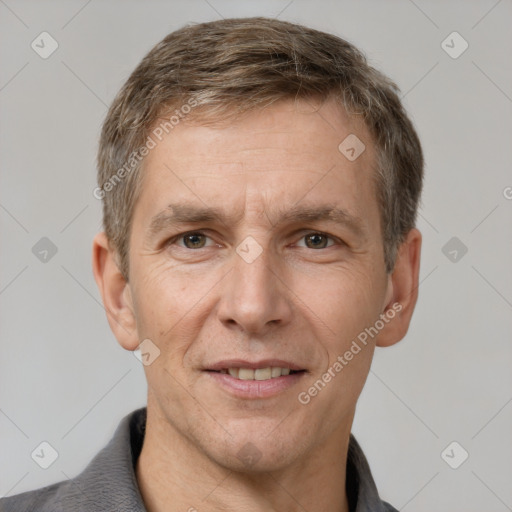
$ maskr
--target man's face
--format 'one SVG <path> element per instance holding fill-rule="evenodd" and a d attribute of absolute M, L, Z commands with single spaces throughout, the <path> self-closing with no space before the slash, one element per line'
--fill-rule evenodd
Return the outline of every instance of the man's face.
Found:
<path fill-rule="evenodd" d="M 356 403 L 368 373 L 375 341 L 371 341 L 305 405 L 297 397 L 309 388 L 348 350 L 359 333 L 376 322 L 389 299 L 389 280 L 385 270 L 379 214 L 373 182 L 375 153 L 367 131 L 345 115 L 333 102 L 326 102 L 317 113 L 305 102 L 284 101 L 227 125 L 210 127 L 180 123 L 150 152 L 145 163 L 142 193 L 135 207 L 130 244 L 130 271 L 129 294 L 136 322 L 139 342 L 148 338 L 160 349 L 160 356 L 145 368 L 149 391 L 148 404 L 164 422 L 163 434 L 183 436 L 211 459 L 230 469 L 243 469 L 251 458 L 261 470 L 282 469 L 350 430 Z M 338 150 L 339 144 L 352 132 L 367 146 L 364 152 L 352 162 Z M 341 213 L 331 218 L 320 213 L 337 208 Z M 269 368 L 294 369 L 288 376 Z M 211 209 L 222 218 L 201 211 Z"/>

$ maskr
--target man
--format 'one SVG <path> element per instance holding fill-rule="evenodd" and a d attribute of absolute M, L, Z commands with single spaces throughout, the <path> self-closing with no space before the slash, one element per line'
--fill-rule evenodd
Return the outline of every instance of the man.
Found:
<path fill-rule="evenodd" d="M 419 140 L 401 105 L 394 84 L 370 66 L 356 48 L 337 37 L 294 24 L 263 18 L 228 19 L 186 27 L 167 36 L 145 57 L 114 100 L 103 127 L 98 158 L 98 187 L 93 194 L 103 200 L 104 228 L 94 239 L 93 267 L 111 328 L 122 347 L 132 351 L 140 347 L 148 384 L 148 406 L 124 418 L 112 440 L 76 479 L 2 500 L 2 511 L 231 511 L 394 511 L 393 507 L 380 499 L 365 456 L 351 432 L 356 404 L 368 374 L 375 346 L 390 346 L 405 337 L 417 299 L 421 236 L 414 224 L 422 186 L 423 160 Z"/>

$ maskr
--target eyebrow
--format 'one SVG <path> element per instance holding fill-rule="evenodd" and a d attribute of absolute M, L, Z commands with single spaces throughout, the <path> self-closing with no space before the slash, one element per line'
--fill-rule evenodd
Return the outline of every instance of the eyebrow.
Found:
<path fill-rule="evenodd" d="M 220 209 L 213 207 L 199 207 L 181 203 L 168 204 L 166 209 L 155 215 L 151 221 L 146 236 L 150 239 L 166 228 L 186 223 L 195 224 L 210 222 L 218 222 L 225 225 L 231 223 L 235 225 L 240 222 L 242 216 L 229 215 Z M 277 221 L 272 223 L 274 227 L 278 224 L 287 222 L 291 223 L 329 221 L 345 226 L 357 236 L 364 237 L 366 233 L 362 219 L 353 215 L 344 209 L 333 205 L 322 205 L 320 206 L 293 206 L 290 210 L 277 212 Z"/>

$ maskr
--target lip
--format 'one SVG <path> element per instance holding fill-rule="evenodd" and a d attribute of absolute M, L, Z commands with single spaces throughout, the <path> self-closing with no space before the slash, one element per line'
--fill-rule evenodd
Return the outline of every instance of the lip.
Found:
<path fill-rule="evenodd" d="M 205 370 L 214 371 L 219 371 L 223 369 L 234 368 L 241 368 L 258 369 L 270 367 L 275 367 L 288 368 L 295 371 L 305 370 L 305 368 L 289 361 L 277 359 L 266 359 L 253 362 L 241 359 L 231 359 L 227 360 L 222 360 L 213 364 L 208 366 Z"/>
<path fill-rule="evenodd" d="M 228 374 L 218 373 L 214 371 L 203 370 L 203 373 L 210 378 L 227 393 L 237 398 L 244 399 L 252 399 L 271 398 L 289 389 L 298 383 L 306 373 L 306 371 L 302 372 L 260 381 L 256 380 L 242 380 L 235 378 Z M 221 369 L 227 367 L 221 365 Z M 281 367 L 290 367 L 284 365 Z M 278 367 L 278 364 L 273 365 Z"/>

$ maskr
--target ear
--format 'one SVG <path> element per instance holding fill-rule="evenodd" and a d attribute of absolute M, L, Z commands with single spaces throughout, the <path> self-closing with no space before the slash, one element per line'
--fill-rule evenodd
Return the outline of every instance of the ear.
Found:
<path fill-rule="evenodd" d="M 377 337 L 376 345 L 383 347 L 391 346 L 399 341 L 406 335 L 418 297 L 420 257 L 422 237 L 420 232 L 415 227 L 408 232 L 405 240 L 399 247 L 394 269 L 388 280 L 388 288 L 382 316 L 389 319 Z"/>
<path fill-rule="evenodd" d="M 95 236 L 93 241 L 92 262 L 94 276 L 102 297 L 108 320 L 111 329 L 121 346 L 127 350 L 133 351 L 138 348 L 139 343 L 130 286 L 121 273 L 117 264 L 116 253 L 109 242 L 104 232 L 100 232 Z"/>

